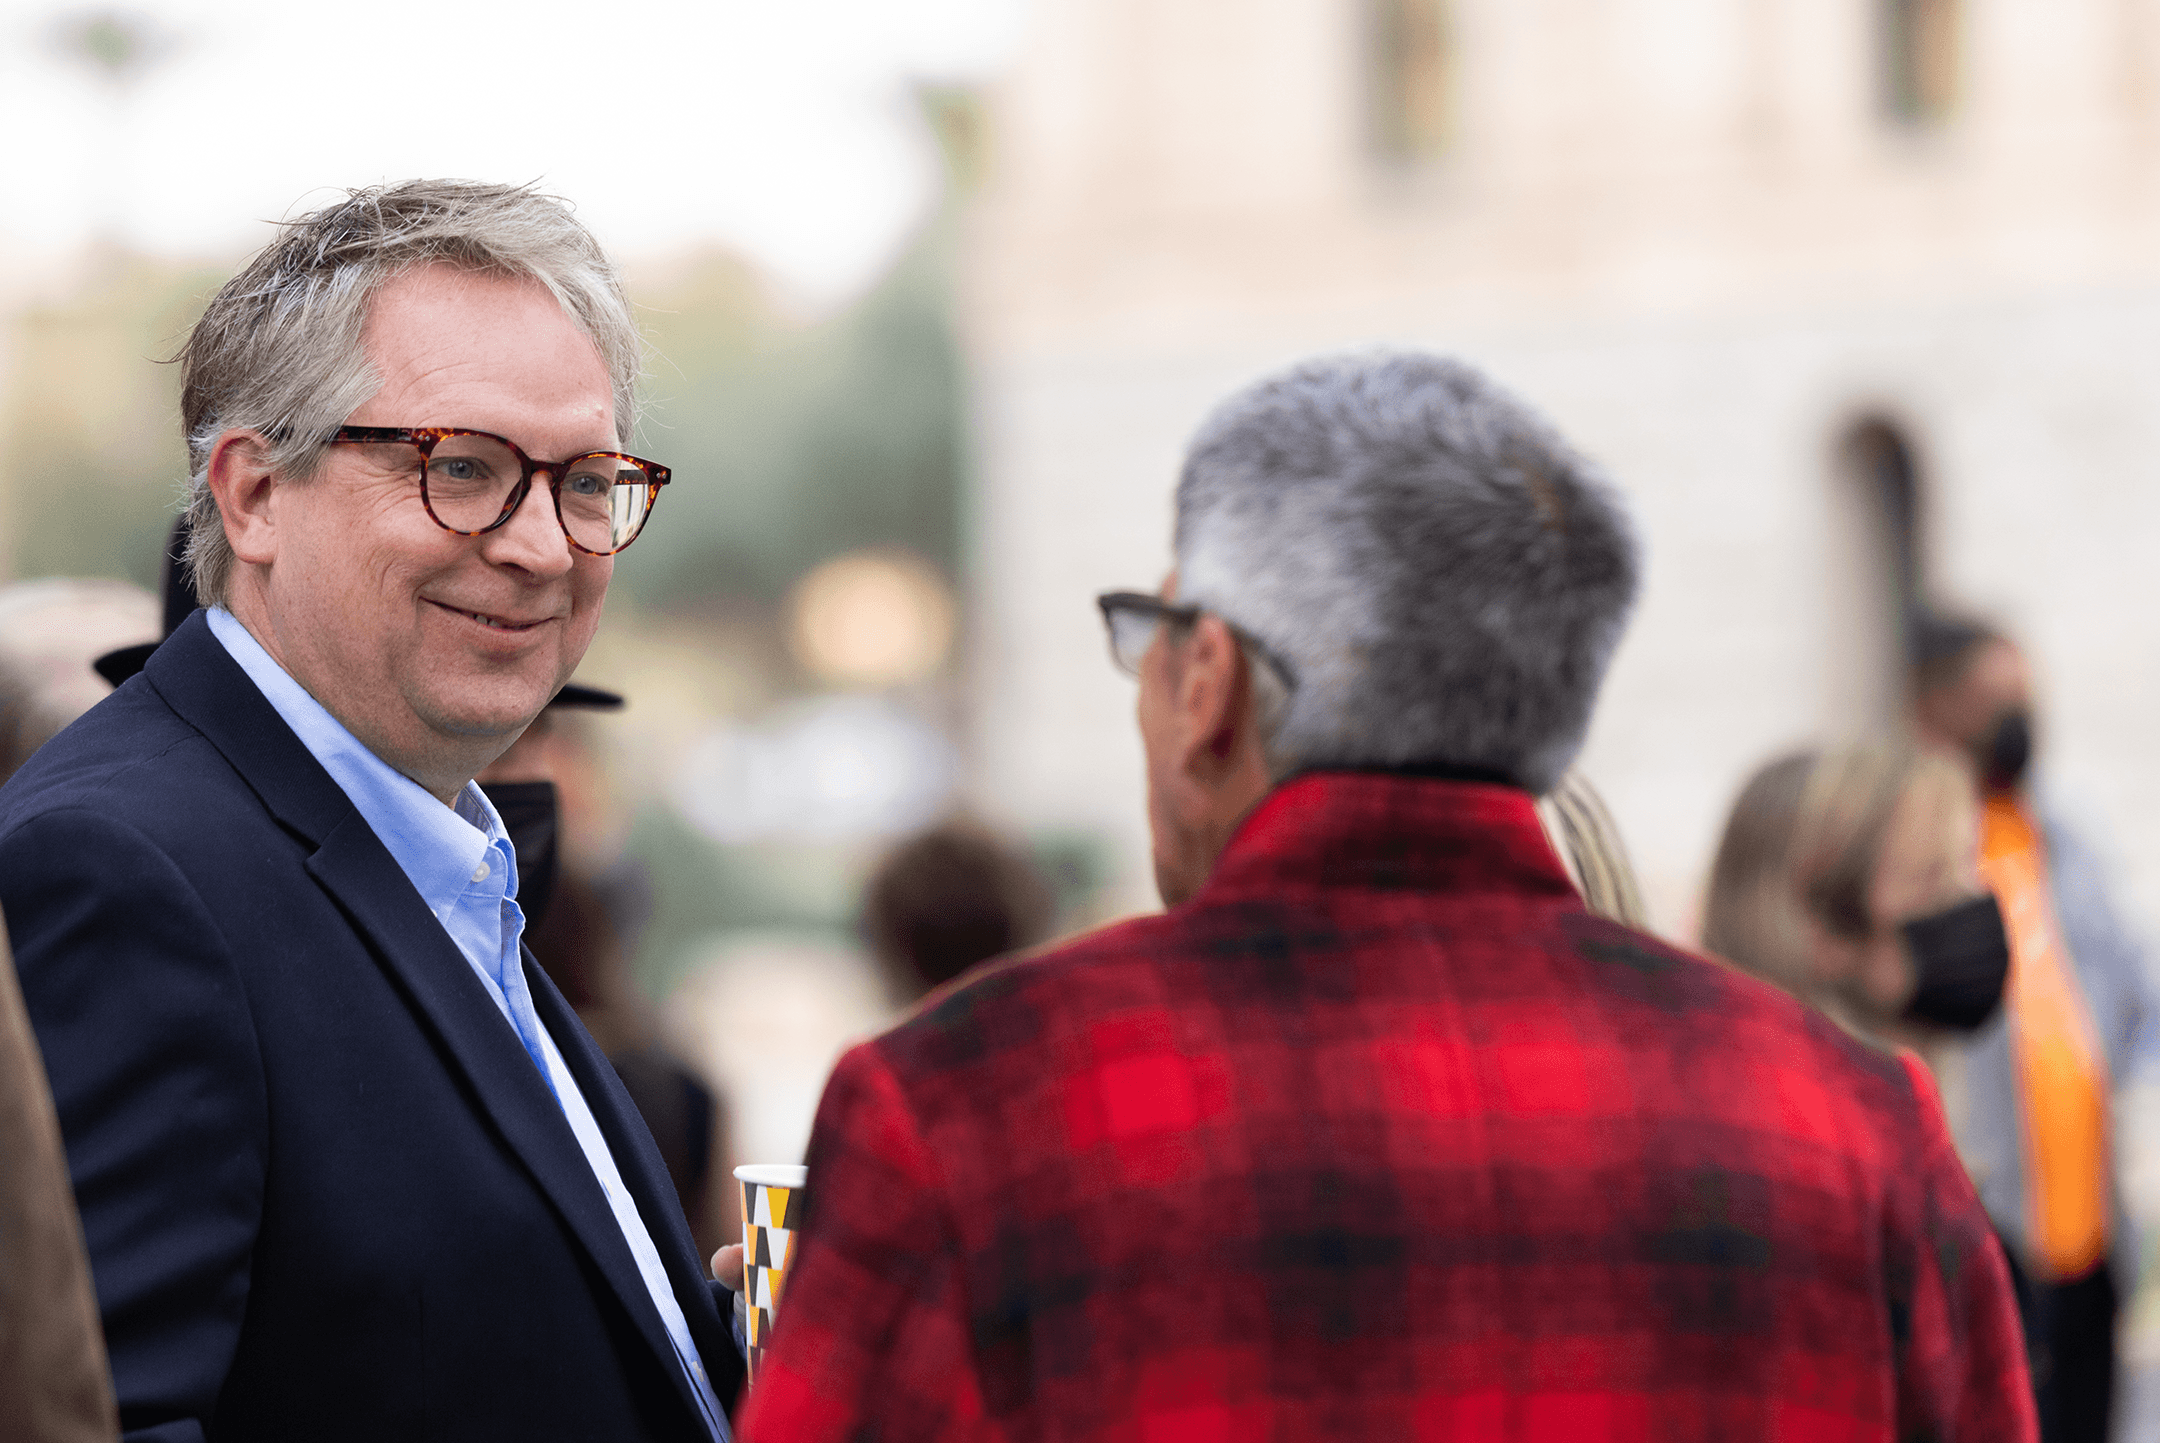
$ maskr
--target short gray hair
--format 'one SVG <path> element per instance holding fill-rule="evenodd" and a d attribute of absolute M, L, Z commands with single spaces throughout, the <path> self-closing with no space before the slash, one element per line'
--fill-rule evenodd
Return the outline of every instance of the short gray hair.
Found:
<path fill-rule="evenodd" d="M 363 351 L 362 333 L 371 299 L 384 284 L 417 267 L 440 261 L 477 272 L 528 277 L 544 285 L 596 346 L 612 378 L 618 444 L 629 445 L 636 420 L 635 385 L 642 368 L 642 343 L 618 273 L 566 202 L 528 187 L 436 179 L 354 190 L 345 199 L 292 220 L 215 295 L 182 349 L 182 412 L 190 463 L 187 562 L 204 605 L 226 602 L 233 557 L 208 480 L 209 457 L 218 436 L 237 428 L 256 429 L 272 442 L 271 463 L 295 480 L 312 476 L 331 432 L 381 385 Z"/>
<path fill-rule="evenodd" d="M 1266 741 L 1270 768 L 1439 766 L 1498 773 L 1539 794 L 1556 783 L 1580 748 L 1600 683 L 1638 591 L 1639 555 L 1631 524 L 1612 486 L 1534 413 L 1465 364 L 1425 354 L 1380 352 L 1316 359 L 1260 381 L 1227 401 L 1203 425 L 1189 448 L 1177 492 L 1178 599 L 1216 611 L 1283 659 L 1295 682 Z"/>

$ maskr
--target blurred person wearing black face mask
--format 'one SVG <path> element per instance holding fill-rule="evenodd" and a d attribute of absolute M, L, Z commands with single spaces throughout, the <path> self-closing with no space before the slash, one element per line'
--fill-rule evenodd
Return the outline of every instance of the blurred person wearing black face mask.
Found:
<path fill-rule="evenodd" d="M 2003 910 L 2013 960 L 2002 1012 L 1964 1052 L 1965 1104 L 1960 1137 L 1984 1203 L 2033 1284 L 2028 1327 L 2043 1434 L 2050 1441 L 2106 1438 L 2114 1389 L 2119 1281 L 2136 1278 L 2138 1243 L 2122 1194 L 2114 1135 L 2117 1092 L 2152 1075 L 2147 1068 L 2160 1048 L 2155 997 L 2138 947 L 2118 919 L 2096 856 L 2036 796 L 2030 777 L 2035 750 L 2033 687 L 2026 657 L 2001 631 L 1974 619 L 1932 614 L 1919 619 L 1913 631 L 1913 721 L 1918 740 L 1963 764 L 1982 803 L 1981 871 Z"/>
<path fill-rule="evenodd" d="M 1939 760 L 1893 748 L 1861 747 L 1828 753 L 1816 763 L 1802 799 L 1793 864 L 1817 972 L 1828 992 L 1829 1004 L 1856 1027 L 1892 1044 L 1912 1046 L 1939 1066 L 1944 1042 L 1977 1031 L 1999 1010 L 2010 958 L 2000 910 L 1979 879 L 1977 816 L 1956 772 Z"/>
<path fill-rule="evenodd" d="M 1911 1046 L 1937 1067 L 1947 1045 L 1986 1026 L 1999 1009 L 2010 959 L 2000 911 L 1978 877 L 1978 815 L 1969 789 L 1956 766 L 1904 747 L 1875 745 L 1796 754 L 1766 763 L 1737 798 L 1716 861 L 1704 922 L 1704 948 L 1791 991 L 1858 1034 L 1890 1047 Z"/>
<path fill-rule="evenodd" d="M 622 897 L 621 876 L 593 876 L 576 864 L 575 830 L 583 813 L 563 796 L 588 769 L 572 718 L 584 713 L 621 710 L 625 699 L 612 692 L 574 684 L 564 687 L 515 745 L 476 778 L 503 820 L 519 859 L 519 905 L 527 920 L 527 945 L 617 1072 L 657 1144 L 702 1257 L 739 1235 L 733 1188 L 726 1185 L 732 1163 L 725 1106 L 713 1088 L 661 1043 L 651 1009 L 629 976 L 628 912 L 639 899 Z"/>

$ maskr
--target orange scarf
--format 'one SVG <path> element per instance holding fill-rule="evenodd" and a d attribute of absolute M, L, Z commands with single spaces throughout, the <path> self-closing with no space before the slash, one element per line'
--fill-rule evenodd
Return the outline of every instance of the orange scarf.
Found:
<path fill-rule="evenodd" d="M 2053 911 L 2044 846 L 2037 826 L 2021 801 L 2013 796 L 1989 797 L 1984 811 L 1981 873 L 2002 907 L 2013 959 L 2006 989 L 2007 1024 L 2018 1082 L 2026 1156 L 2029 1259 L 2044 1282 L 2083 1277 L 2102 1261 L 2108 1242 L 2108 1088 L 2104 1056 Z"/>

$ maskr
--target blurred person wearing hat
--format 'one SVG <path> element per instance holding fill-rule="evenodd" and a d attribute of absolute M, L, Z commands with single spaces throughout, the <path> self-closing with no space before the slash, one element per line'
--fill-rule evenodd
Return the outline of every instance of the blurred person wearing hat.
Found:
<path fill-rule="evenodd" d="M 2031 775 L 2037 735 L 2031 668 L 2022 650 L 1996 627 L 1975 619 L 1931 612 L 1914 627 L 1913 720 L 1918 738 L 1964 768 L 1981 798 L 1981 874 L 2002 905 L 2012 960 L 2003 1013 L 1967 1048 L 1961 1140 L 1985 1205 L 2031 1280 L 2030 1330 L 2043 1435 L 2052 1442 L 2106 1438 L 2115 1394 L 2120 1293 L 2139 1273 L 2141 1243 L 2122 1195 L 2115 1131 L 2116 1099 L 2131 1084 L 2151 1081 L 2160 1043 L 2160 1006 L 2140 947 L 2118 917 L 2099 858 L 2074 829 L 2036 797 Z"/>
<path fill-rule="evenodd" d="M 185 565 L 201 603 L 113 694 L 54 739 L 0 791 L 0 889 L 30 1017 L 47 1064 L 98 1292 L 123 1433 L 141 1439 L 723 1439 L 740 1364 L 655 1145 L 613 1070 L 522 945 L 518 857 L 502 818 L 472 779 L 511 746 L 567 681 L 591 639 L 616 555 L 638 535 L 668 472 L 619 450 L 633 429 L 640 343 L 613 267 L 563 203 L 524 187 L 415 182 L 362 191 L 291 222 L 214 297 L 183 348 L 183 406 L 192 470 Z"/>
<path fill-rule="evenodd" d="M 91 1279 L 52 1098 L 11 960 L 0 941 L 0 1438 L 36 1443 L 108 1440 L 117 1437 L 115 1406 Z M 0 781 L 11 775 L 55 735 L 103 697 L 87 662 L 113 641 L 138 632 L 154 614 L 155 602 L 137 586 L 101 578 L 46 578 L 0 587 Z"/>
<path fill-rule="evenodd" d="M 1867 1046 L 1779 991 L 1584 909 L 1534 807 L 1574 759 L 1638 584 L 1637 544 L 1616 493 L 1539 418 L 1469 367 L 1417 353 L 1315 360 L 1251 385 L 1202 424 L 1176 487 L 1175 567 L 1159 593 L 1101 597 L 1117 662 L 1137 676 L 1155 875 L 1168 910 L 989 968 L 841 1061 L 822 1100 L 807 1157 L 812 1206 L 742 1428 L 755 1440 L 1054 1438 L 2030 1439 L 2032 1410 L 2009 1284 L 1923 1068 Z"/>

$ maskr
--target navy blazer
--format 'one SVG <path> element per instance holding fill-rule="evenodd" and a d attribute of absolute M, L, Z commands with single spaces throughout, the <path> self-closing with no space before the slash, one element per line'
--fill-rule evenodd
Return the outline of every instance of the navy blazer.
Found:
<path fill-rule="evenodd" d="M 602 1191 L 552 1093 L 468 964 L 365 820 L 195 614 L 154 655 L 143 672 L 48 744 L 0 792 L 0 900 L 61 1119 L 127 1437 L 148 1440 L 703 1440 L 706 1432 L 667 1335 Z M 610 1066 L 528 952 L 525 967 L 537 1009 L 589 1103 L 663 1261 L 720 1399 L 733 1399 L 743 1368 L 652 1139 Z"/>

